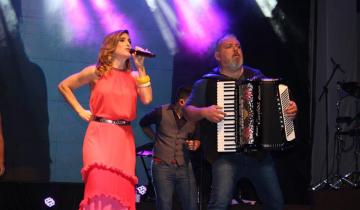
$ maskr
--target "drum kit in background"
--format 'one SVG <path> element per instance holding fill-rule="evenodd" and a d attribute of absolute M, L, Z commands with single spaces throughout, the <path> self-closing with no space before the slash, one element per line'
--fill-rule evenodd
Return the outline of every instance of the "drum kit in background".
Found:
<path fill-rule="evenodd" d="M 335 144 L 336 149 L 334 154 L 336 159 L 336 174 L 332 177 L 336 180 L 330 184 L 332 188 L 338 189 L 342 187 L 360 187 L 360 82 L 338 82 L 338 99 L 336 103 L 337 113 L 336 117 L 336 121 Z M 342 158 L 342 153 L 351 151 L 353 151 L 354 155 L 354 171 L 348 173 L 344 175 L 341 175 L 340 169 Z M 350 106 L 354 106 L 356 112 L 354 116 L 340 116 L 341 106 L 344 98 L 348 98 Z M 350 143 L 350 147 L 345 145 L 349 145 Z"/>

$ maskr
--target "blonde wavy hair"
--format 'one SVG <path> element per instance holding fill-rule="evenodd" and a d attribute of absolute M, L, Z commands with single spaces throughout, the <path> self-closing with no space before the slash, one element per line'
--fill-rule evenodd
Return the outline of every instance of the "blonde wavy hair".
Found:
<path fill-rule="evenodd" d="M 114 51 L 115 52 L 116 48 L 121 36 L 125 33 L 129 35 L 129 34 L 128 30 L 119 30 L 111 33 L 107 35 L 106 36 L 103 41 L 101 48 L 98 55 L 98 61 L 97 59 L 96 69 L 95 73 L 100 77 L 104 76 L 105 74 L 111 70 L 112 66 L 113 56 Z M 126 67 L 124 71 L 126 71 L 130 70 L 130 59 L 126 60 Z"/>

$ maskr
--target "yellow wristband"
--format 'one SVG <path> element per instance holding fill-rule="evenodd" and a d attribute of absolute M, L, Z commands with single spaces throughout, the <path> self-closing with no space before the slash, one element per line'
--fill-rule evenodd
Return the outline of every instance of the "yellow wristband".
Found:
<path fill-rule="evenodd" d="M 147 74 L 146 76 L 138 77 L 136 78 L 137 82 L 139 85 L 144 84 L 150 82 L 150 78 Z"/>
<path fill-rule="evenodd" d="M 142 84 L 138 84 L 137 86 L 138 88 L 142 88 L 151 86 L 151 82 L 149 82 Z"/>

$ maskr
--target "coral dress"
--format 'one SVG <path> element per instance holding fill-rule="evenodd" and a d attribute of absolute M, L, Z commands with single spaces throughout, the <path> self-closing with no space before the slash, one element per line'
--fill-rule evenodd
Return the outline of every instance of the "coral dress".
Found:
<path fill-rule="evenodd" d="M 124 126 L 93 121 L 91 121 L 87 129 L 83 145 L 83 167 L 81 172 L 85 186 L 84 198 L 80 204 L 80 210 L 116 210 L 120 209 L 135 210 L 135 185 L 137 181 L 135 174 L 135 147 L 133 134 L 131 126 Z M 98 80 L 92 90 L 90 100 L 90 108 L 93 115 L 113 120 L 123 119 L 121 120 L 132 121 L 136 116 L 136 104 L 137 96 L 135 80 L 130 73 L 112 69 L 108 74 Z"/>

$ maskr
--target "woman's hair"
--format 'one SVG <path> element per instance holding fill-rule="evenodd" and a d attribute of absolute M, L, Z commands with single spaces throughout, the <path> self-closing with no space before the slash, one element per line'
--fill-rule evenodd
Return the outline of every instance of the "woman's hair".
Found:
<path fill-rule="evenodd" d="M 96 67 L 96 74 L 100 77 L 106 74 L 111 68 L 112 63 L 113 59 L 113 54 L 115 51 L 120 38 L 124 33 L 128 34 L 130 33 L 126 30 L 119 30 L 111 33 L 106 36 L 103 41 L 100 51 L 98 55 L 98 59 Z M 130 69 L 130 63 L 129 59 L 127 59 L 125 64 L 126 70 Z"/>

